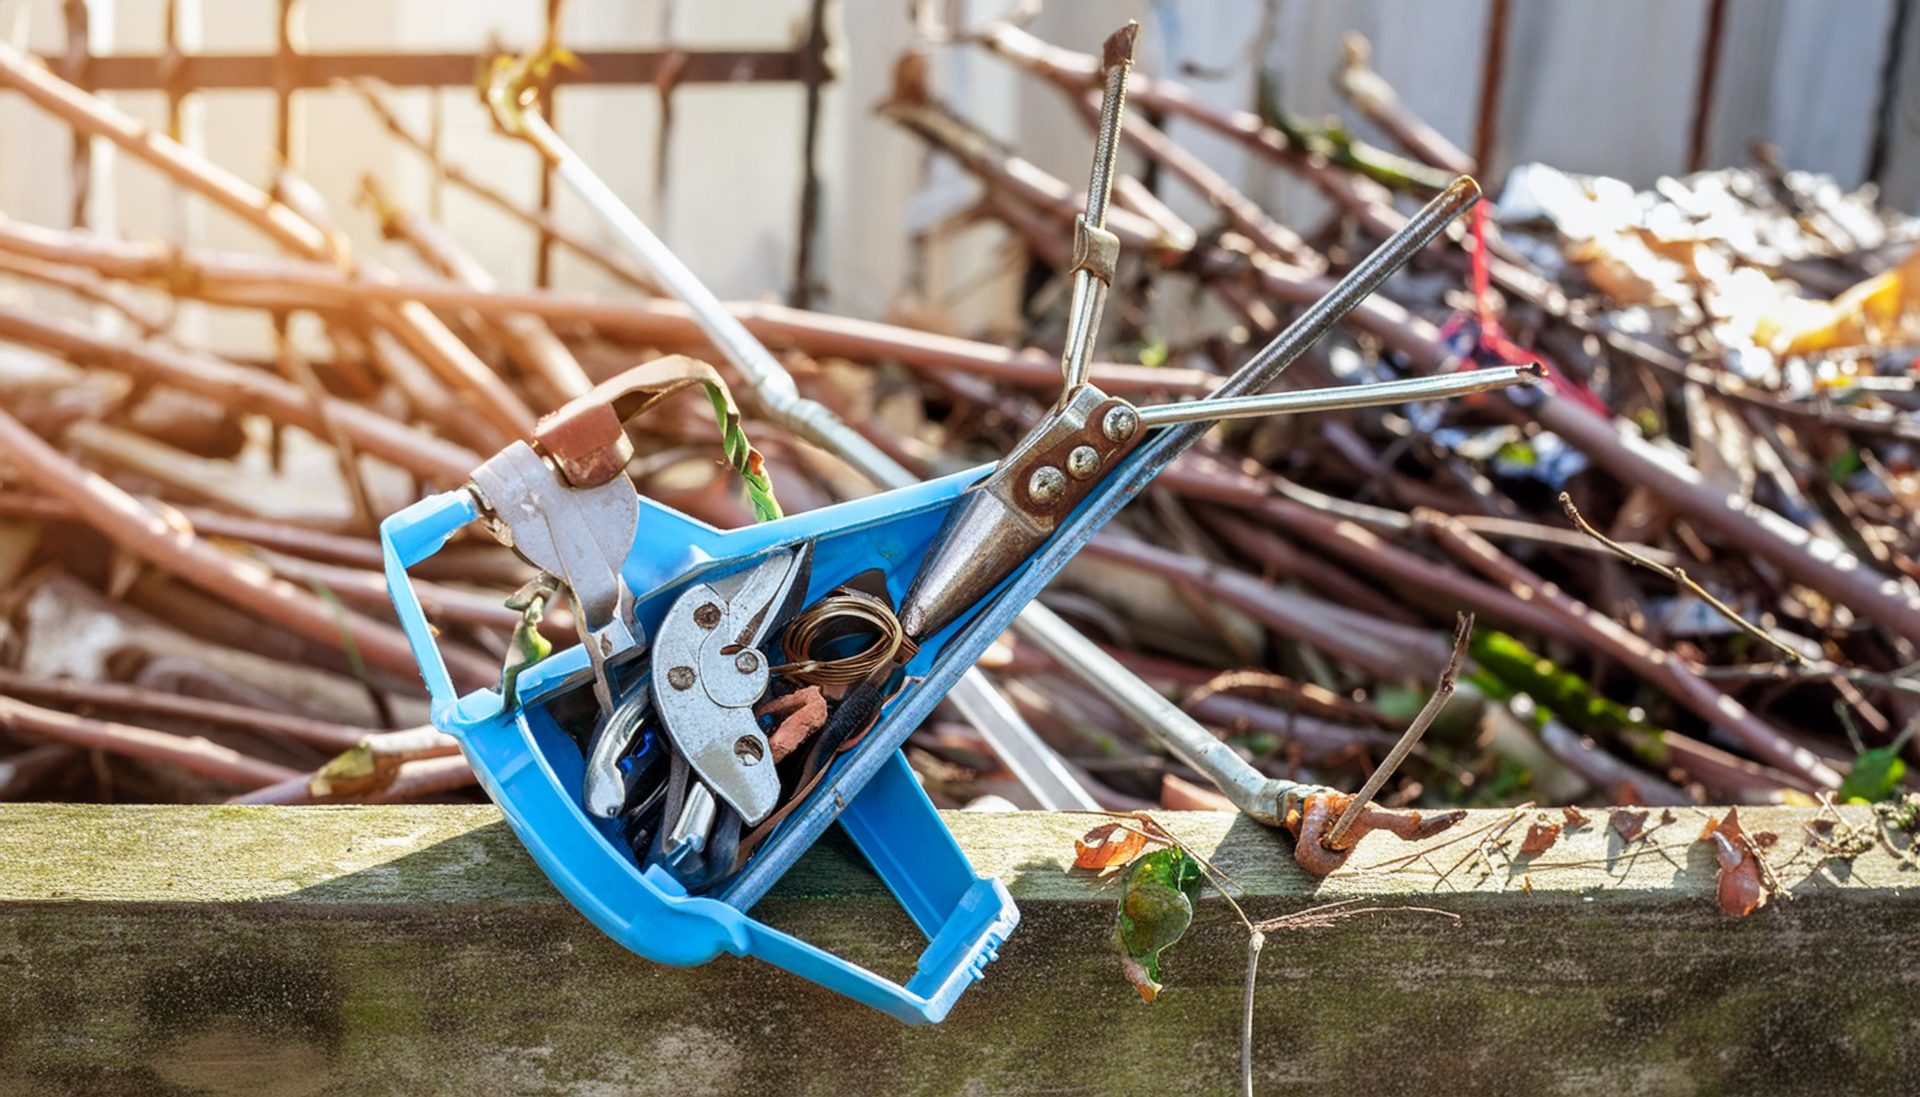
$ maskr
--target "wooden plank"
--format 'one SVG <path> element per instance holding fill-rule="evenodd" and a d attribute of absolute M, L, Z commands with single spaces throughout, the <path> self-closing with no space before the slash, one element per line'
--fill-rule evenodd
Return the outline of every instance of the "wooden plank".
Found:
<path fill-rule="evenodd" d="M 1089 815 L 948 815 L 976 867 L 1004 879 L 1025 920 L 945 1024 L 914 1030 L 759 963 L 728 958 L 685 972 L 640 961 L 606 940 L 550 889 L 490 807 L 232 808 L 15 805 L 0 808 L 0 1076 L 35 1092 L 408 1093 L 412 1092 L 1101 1093 L 1233 1092 L 1246 935 L 1218 897 L 1203 898 L 1194 929 L 1166 958 L 1161 999 L 1144 1006 L 1121 980 L 1110 944 L 1116 887 L 1064 871 Z M 1256 1086 L 1260 1092 L 1725 1092 L 1815 1083 L 1825 1092 L 1909 1092 L 1920 1072 L 1920 966 L 1909 952 L 1920 875 L 1876 844 L 1850 863 L 1822 864 L 1800 845 L 1809 809 L 1742 809 L 1748 831 L 1780 835 L 1769 856 L 1792 895 L 1738 921 L 1716 910 L 1712 848 L 1694 841 L 1704 815 L 1687 809 L 1628 853 L 1597 811 L 1593 822 L 1534 858 L 1444 872 L 1474 844 L 1459 841 L 1406 871 L 1379 869 L 1403 847 L 1369 835 L 1343 871 L 1318 884 L 1299 873 L 1282 838 L 1236 815 L 1167 814 L 1166 823 L 1231 876 L 1257 919 L 1349 897 L 1450 909 L 1462 924 L 1402 914 L 1269 939 L 1255 1009 Z M 757 911 L 761 917 L 895 978 L 908 975 L 921 939 L 854 855 L 837 841 L 811 852 Z M 1476 811 L 1454 836 L 1509 816 Z"/>

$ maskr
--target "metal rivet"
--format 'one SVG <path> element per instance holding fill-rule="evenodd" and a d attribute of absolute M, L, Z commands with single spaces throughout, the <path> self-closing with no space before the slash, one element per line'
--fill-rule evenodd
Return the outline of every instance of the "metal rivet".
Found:
<path fill-rule="evenodd" d="M 1100 455 L 1091 445 L 1081 445 L 1074 448 L 1069 454 L 1066 461 L 1066 470 L 1076 479 L 1084 479 L 1094 474 L 1100 466 Z"/>
<path fill-rule="evenodd" d="M 739 653 L 735 660 L 735 667 L 741 674 L 752 674 L 760 668 L 760 658 L 757 652 L 752 650 L 747 650 Z"/>
<path fill-rule="evenodd" d="M 742 736 L 735 741 L 734 750 L 737 759 L 744 765 L 750 766 L 759 763 L 765 756 L 764 748 L 757 738 L 750 736 Z"/>
<path fill-rule="evenodd" d="M 676 666 L 669 669 L 667 676 L 669 685 L 676 690 L 685 690 L 691 688 L 695 682 L 696 678 L 693 668 L 686 666 Z"/>
<path fill-rule="evenodd" d="M 693 616 L 695 624 L 702 629 L 709 630 L 717 626 L 721 618 L 721 611 L 719 606 L 713 603 L 704 603 L 694 609 Z"/>
<path fill-rule="evenodd" d="M 1035 503 L 1044 506 L 1058 501 L 1065 493 L 1067 485 L 1066 477 L 1058 468 L 1051 466 L 1042 466 L 1032 473 L 1028 485 L 1029 495 Z"/>
<path fill-rule="evenodd" d="M 1103 418 L 1102 429 L 1108 439 L 1116 443 L 1128 441 L 1137 430 L 1139 419 L 1137 412 L 1130 406 L 1120 405 L 1110 409 Z"/>

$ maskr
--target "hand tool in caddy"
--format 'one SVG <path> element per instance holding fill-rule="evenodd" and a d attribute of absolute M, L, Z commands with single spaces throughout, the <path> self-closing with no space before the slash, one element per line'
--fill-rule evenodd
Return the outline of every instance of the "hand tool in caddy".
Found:
<path fill-rule="evenodd" d="M 1087 213 L 1076 220 L 1072 298 L 1060 401 L 996 465 L 726 532 L 637 494 L 624 469 L 633 453 L 625 421 L 658 390 L 660 363 L 639 367 L 577 398 L 478 468 L 466 488 L 429 497 L 392 516 L 381 526 L 389 588 L 430 690 L 433 723 L 457 737 L 477 774 L 537 863 L 570 901 L 624 947 L 660 962 L 691 966 L 723 952 L 760 957 L 911 1023 L 940 1021 L 1018 922 L 1018 913 L 1001 883 L 975 874 L 906 764 L 901 744 L 1017 616 L 1042 647 L 1113 678 L 1109 694 L 1154 730 L 1258 818 L 1278 805 L 1255 803 L 1282 781 L 1237 791 L 1228 748 L 1032 601 L 1081 546 L 1213 421 L 1444 398 L 1532 381 L 1535 371 L 1518 366 L 1313 392 L 1260 393 L 1273 378 L 1478 197 L 1471 180 L 1457 180 L 1205 400 L 1144 409 L 1102 392 L 1088 379 L 1092 349 L 1119 242 L 1103 228 L 1136 27 L 1108 40 L 1103 104 Z M 503 674 L 502 687 L 457 697 L 407 572 L 476 520 L 568 595 L 581 643 Z M 929 940 L 913 978 L 900 985 L 751 918 L 750 907 L 837 820 Z M 791 394 L 792 379 L 534 115 L 520 121 L 543 131 L 563 173 L 618 229 L 683 296 L 729 357 L 770 363 Z M 818 690 L 828 714 L 795 746 L 769 709 L 805 690 Z M 813 438 L 844 442 L 845 427 L 812 403 Z M 898 468 L 874 450 L 865 467 Z"/>

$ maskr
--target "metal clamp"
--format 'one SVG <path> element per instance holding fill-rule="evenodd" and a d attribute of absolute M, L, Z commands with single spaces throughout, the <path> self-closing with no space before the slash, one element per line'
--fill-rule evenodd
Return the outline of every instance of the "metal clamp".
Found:
<path fill-rule="evenodd" d="M 1085 213 L 1075 215 L 1070 274 L 1085 270 L 1101 282 L 1110 286 L 1114 278 L 1120 250 L 1120 241 L 1116 235 L 1103 227 L 1090 223 Z"/>
<path fill-rule="evenodd" d="M 636 490 L 623 475 L 589 488 L 570 487 L 558 470 L 523 441 L 516 441 L 476 469 L 469 484 L 492 534 L 524 560 L 564 583 L 573 599 L 577 626 L 594 672 L 596 693 L 603 713 L 615 708 L 607 670 L 611 662 L 638 647 L 642 639 L 633 618 L 633 600 L 620 571 L 631 550 L 638 525 L 639 504 Z"/>

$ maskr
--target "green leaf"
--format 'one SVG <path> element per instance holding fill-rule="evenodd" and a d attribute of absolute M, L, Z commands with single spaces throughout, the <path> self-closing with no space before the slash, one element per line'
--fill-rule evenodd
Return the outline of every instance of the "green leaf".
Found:
<path fill-rule="evenodd" d="M 1846 803 L 1868 804 L 1888 799 L 1897 791 L 1906 773 L 1906 764 L 1900 756 L 1900 747 L 1891 746 L 1866 750 L 1860 753 L 1838 791 L 1839 798 Z"/>
<path fill-rule="evenodd" d="M 1163 341 L 1155 341 L 1144 346 L 1140 351 L 1138 357 L 1140 363 L 1145 366 L 1156 368 L 1164 366 L 1168 359 L 1170 351 L 1167 343 Z"/>
<path fill-rule="evenodd" d="M 1531 443 L 1524 441 L 1510 441 L 1500 446 L 1495 455 L 1495 460 L 1506 462 L 1524 468 L 1533 468 L 1538 462 L 1537 455 Z"/>
<path fill-rule="evenodd" d="M 1131 866 L 1124 879 L 1124 891 L 1117 915 L 1114 942 L 1123 957 L 1123 971 L 1144 1000 L 1151 1002 L 1159 990 L 1159 956 L 1164 950 L 1182 938 L 1193 918 L 1192 899 L 1197 895 L 1203 873 L 1197 861 L 1183 850 L 1171 847 L 1142 857 Z"/>
<path fill-rule="evenodd" d="M 1849 446 L 1833 459 L 1828 468 L 1827 473 L 1830 481 L 1837 484 L 1865 467 L 1857 447 Z"/>
<path fill-rule="evenodd" d="M 545 658 L 552 650 L 551 644 L 538 629 L 553 591 L 537 578 L 528 583 L 505 601 L 506 607 L 520 611 L 521 615 L 514 628 L 503 664 L 502 685 L 503 704 L 509 708 L 516 703 L 517 679 L 522 671 Z"/>

